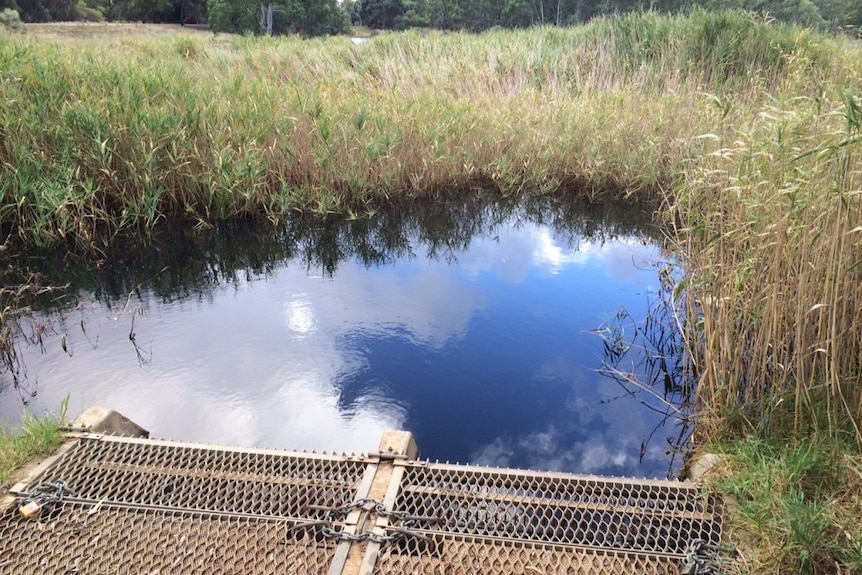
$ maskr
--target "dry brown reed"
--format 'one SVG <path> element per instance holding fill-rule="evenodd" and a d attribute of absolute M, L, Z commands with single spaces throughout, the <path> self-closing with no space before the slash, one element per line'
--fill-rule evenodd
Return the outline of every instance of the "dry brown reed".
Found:
<path fill-rule="evenodd" d="M 650 13 L 602 20 L 581 28 L 471 34 L 417 33 L 383 35 L 357 47 L 344 38 L 309 40 L 178 36 L 170 41 L 108 38 L 56 43 L 4 37 L 0 60 L 5 105 L 0 111 L 0 165 L 4 166 L 0 221 L 25 243 L 45 245 L 70 240 L 92 247 L 121 229 L 151 229 L 167 218 L 183 217 L 203 227 L 219 219 L 263 213 L 276 221 L 290 211 L 359 213 L 404 197 L 430 197 L 488 188 L 505 195 L 525 192 L 583 194 L 593 199 L 629 197 L 654 198 L 679 183 L 682 164 L 700 150 L 696 136 L 710 126 L 709 105 L 698 92 L 734 90 L 748 97 L 781 78 L 787 54 L 801 50 L 814 59 L 824 58 L 809 33 L 768 26 L 742 14 L 704 15 L 667 19 Z"/>
<path fill-rule="evenodd" d="M 736 116 L 726 118 L 721 131 L 709 137 L 711 149 L 690 172 L 668 215 L 678 223 L 677 234 L 688 262 L 687 331 L 700 378 L 698 392 L 703 410 L 698 431 L 708 439 L 740 435 L 755 429 L 769 436 L 823 434 L 862 442 L 862 245 L 862 117 L 859 98 L 847 90 L 836 102 L 819 90 L 814 96 L 775 101 L 746 123 Z"/>

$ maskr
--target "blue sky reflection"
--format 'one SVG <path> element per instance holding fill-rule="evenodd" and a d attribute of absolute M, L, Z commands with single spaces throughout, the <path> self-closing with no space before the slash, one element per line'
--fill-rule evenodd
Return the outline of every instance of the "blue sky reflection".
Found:
<path fill-rule="evenodd" d="M 661 440 L 650 443 L 640 464 L 641 444 L 658 422 L 656 415 L 621 393 L 617 384 L 595 373 L 601 362 L 601 342 L 591 332 L 624 306 L 636 317 L 644 317 L 649 297 L 659 287 L 654 265 L 662 256 L 656 247 L 632 236 L 598 243 L 581 239 L 574 246 L 556 238 L 550 228 L 529 223 L 509 223 L 475 239 L 450 262 L 427 258 L 421 245 L 412 246 L 415 256 L 374 268 L 347 260 L 329 277 L 287 260 L 269 274 L 216 290 L 210 298 L 165 302 L 143 292 L 134 328 L 146 361 L 139 363 L 127 339 L 131 318 L 126 310 L 108 309 L 90 299 L 62 317 L 49 317 L 57 334 L 66 334 L 71 357 L 51 341 L 43 354 L 33 347 L 23 350 L 29 378 L 39 393 L 28 401 L 35 411 L 53 409 L 69 393 L 72 415 L 95 403 L 116 408 L 162 437 L 238 445 L 347 452 L 373 451 L 383 430 L 399 427 L 413 431 L 424 456 L 444 460 L 589 473 L 663 476 L 668 465 Z M 12 424 L 21 416 L 17 392 L 6 385 L 0 414 Z M 88 324 L 86 336 L 76 326 L 80 319 Z"/>

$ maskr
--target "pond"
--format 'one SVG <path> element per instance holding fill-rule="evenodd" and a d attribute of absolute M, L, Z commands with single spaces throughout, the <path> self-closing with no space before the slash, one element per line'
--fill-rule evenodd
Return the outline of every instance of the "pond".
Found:
<path fill-rule="evenodd" d="M 373 452 L 384 429 L 407 429 L 414 433 L 423 457 L 474 464 L 609 475 L 664 477 L 675 464 L 666 438 L 677 435 L 677 422 L 665 416 L 664 392 L 626 388 L 600 371 L 608 356 L 607 335 L 622 316 L 635 326 L 660 296 L 660 270 L 666 261 L 647 216 L 620 218 L 612 208 L 550 204 L 476 204 L 427 203 L 354 221 L 313 221 L 298 219 L 279 225 L 236 224 L 194 236 L 170 229 L 148 245 L 117 246 L 96 264 L 83 264 L 70 255 L 43 255 L 27 261 L 53 282 L 69 284 L 58 304 L 41 310 L 22 327 L 36 344 L 20 345 L 18 374 L 3 373 L 0 414 L 8 424 L 21 420 L 22 404 L 36 412 L 55 409 L 67 395 L 72 417 L 92 404 L 114 408 L 164 438 L 231 445 L 342 452 Z M 631 371 L 644 362 L 632 351 Z"/>

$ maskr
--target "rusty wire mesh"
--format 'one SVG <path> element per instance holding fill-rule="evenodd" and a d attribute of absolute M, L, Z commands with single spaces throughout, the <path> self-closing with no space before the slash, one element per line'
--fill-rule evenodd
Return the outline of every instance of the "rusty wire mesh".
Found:
<path fill-rule="evenodd" d="M 54 465 L 30 482 L 29 486 L 63 480 L 74 497 L 81 500 L 114 502 L 204 511 L 252 514 L 258 516 L 314 519 L 322 517 L 321 507 L 337 507 L 353 500 L 357 486 L 366 471 L 365 463 L 337 456 L 233 450 L 157 442 L 123 440 L 111 438 L 83 438 Z"/>
<path fill-rule="evenodd" d="M 4 575 L 216 575 L 327 574 L 335 548 L 334 542 L 317 540 L 306 531 L 291 530 L 291 521 L 190 512 L 173 512 L 162 509 L 116 507 L 112 505 L 66 502 L 37 521 L 22 519 L 14 508 L 0 516 L 0 572 Z"/>
<path fill-rule="evenodd" d="M 717 544 L 721 538 L 721 504 L 694 487 L 679 483 L 598 478 L 396 460 L 221 448 L 136 439 L 85 436 L 18 489 L 28 493 L 35 487 L 63 480 L 70 491 L 64 501 L 48 507 L 35 519 L 23 519 L 14 507 L 0 515 L 0 575 L 151 575 L 352 574 L 344 546 L 368 552 L 364 566 L 377 574 L 470 575 L 503 573 L 632 574 L 676 575 L 689 545 L 694 538 Z M 386 502 L 363 499 L 379 481 L 386 488 Z M 367 532 L 381 519 L 388 535 L 374 538 Z"/>
<path fill-rule="evenodd" d="M 721 537 L 720 505 L 693 486 L 667 482 L 606 479 L 412 462 L 407 462 L 394 509 L 412 516 L 435 517 L 438 522 L 415 525 L 421 531 L 494 537 L 608 549 L 627 550 L 683 556 L 689 543 L 695 538 L 718 544 Z"/>
<path fill-rule="evenodd" d="M 488 575 L 492 574 L 549 575 L 609 575 L 626 574 L 649 575 L 678 575 L 682 561 L 673 557 L 578 548 L 529 542 L 500 540 L 469 536 L 438 535 L 424 539 L 408 539 L 402 544 L 382 548 L 373 573 L 381 575 L 421 574 L 426 575 Z"/>

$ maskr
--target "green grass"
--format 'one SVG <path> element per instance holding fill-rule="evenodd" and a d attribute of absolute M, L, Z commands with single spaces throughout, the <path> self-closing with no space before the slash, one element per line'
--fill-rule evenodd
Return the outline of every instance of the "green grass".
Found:
<path fill-rule="evenodd" d="M 33 459 L 53 453 L 62 444 L 62 433 L 60 429 L 64 422 L 67 401 L 64 401 L 58 413 L 38 416 L 25 412 L 20 428 L 13 429 L 4 427 L 0 431 L 0 484 L 6 484 L 14 478 L 15 471 Z"/>
<path fill-rule="evenodd" d="M 733 507 L 728 526 L 735 540 L 742 543 L 737 559 L 739 571 L 749 573 L 814 574 L 839 574 L 862 573 L 862 458 L 854 443 L 842 443 L 827 437 L 819 436 L 782 442 L 752 437 L 736 443 L 713 447 L 726 455 L 716 475 L 710 481 L 710 487 L 731 497 Z"/>

